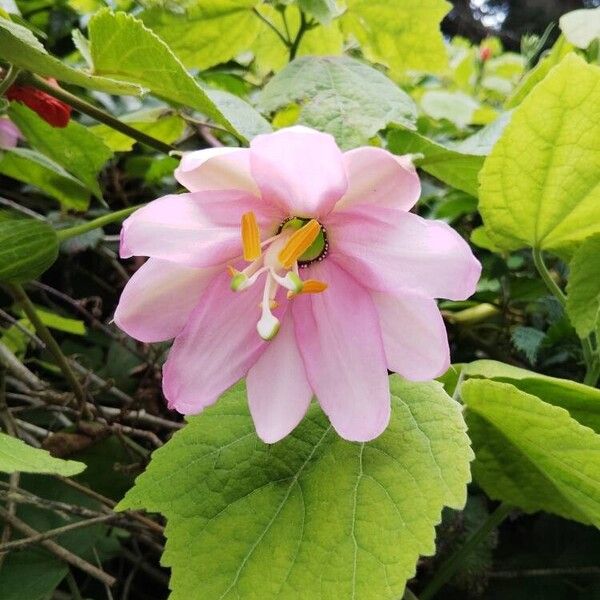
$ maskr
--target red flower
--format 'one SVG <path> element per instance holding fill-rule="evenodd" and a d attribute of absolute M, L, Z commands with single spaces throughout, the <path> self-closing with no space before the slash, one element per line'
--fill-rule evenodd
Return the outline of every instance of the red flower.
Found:
<path fill-rule="evenodd" d="M 68 125 L 71 114 L 71 107 L 50 95 L 34 87 L 26 85 L 13 84 L 8 90 L 6 94 L 7 99 L 21 102 L 27 106 L 53 127 L 62 128 Z M 58 87 L 56 80 L 48 78 L 48 82 Z"/>

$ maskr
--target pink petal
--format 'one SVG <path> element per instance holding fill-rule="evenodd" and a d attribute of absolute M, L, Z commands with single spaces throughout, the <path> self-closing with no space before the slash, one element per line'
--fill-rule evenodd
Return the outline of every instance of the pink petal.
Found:
<path fill-rule="evenodd" d="M 469 246 L 451 227 L 440 221 L 426 220 L 411 213 L 383 207 L 356 206 L 330 215 L 327 224 L 331 251 L 330 255 L 340 265 L 365 285 L 375 290 L 399 293 L 407 289 L 421 292 L 431 297 L 438 297 L 460 300 L 466 299 L 474 293 L 481 270 L 481 265 L 473 255 Z"/>
<path fill-rule="evenodd" d="M 200 298 L 199 303 L 191 315 L 185 328 L 175 340 L 163 369 L 163 390 L 170 407 L 184 414 L 194 414 L 214 403 L 223 392 L 244 376 L 266 348 L 267 344 L 259 336 L 256 330 L 256 324 L 260 314 L 259 304 L 261 300 L 264 276 L 244 292 L 237 293 L 230 291 L 230 277 L 224 273 L 214 279 Z"/>
<path fill-rule="evenodd" d="M 329 260 L 308 269 L 310 277 L 326 281 L 330 286 L 322 294 L 302 295 L 291 301 L 296 335 L 309 380 L 321 406 L 339 435 L 351 441 L 369 441 L 382 433 L 388 424 L 390 415 L 390 398 L 386 362 L 377 312 L 369 293 L 352 278 Z"/>
<path fill-rule="evenodd" d="M 241 191 L 227 190 L 226 191 L 200 192 L 165 196 L 148 204 L 131 215 L 123 224 L 120 253 L 122 258 L 138 255 L 159 258 L 194 267 L 205 267 L 223 263 L 241 255 L 240 219 L 243 213 L 253 209 L 257 217 L 263 239 L 273 234 L 276 225 L 281 219 L 271 208 L 263 205 L 260 200 Z"/>
<path fill-rule="evenodd" d="M 275 443 L 289 434 L 300 422 L 308 409 L 312 396 L 312 390 L 308 382 L 304 366 L 296 342 L 292 318 L 289 314 L 284 321 L 278 334 L 268 345 L 264 352 L 248 373 L 246 381 L 250 411 L 259 437 L 266 443 Z"/>
<path fill-rule="evenodd" d="M 407 157 L 397 157 L 385 150 L 373 147 L 361 147 L 345 153 L 343 158 L 348 181 L 348 189 L 336 207 L 336 211 L 352 205 L 369 204 L 375 204 L 409 210 L 417 201 L 420 195 L 421 185 L 415 168 Z"/>
<path fill-rule="evenodd" d="M 8 149 L 17 146 L 18 140 L 22 137 L 20 131 L 14 123 L 7 118 L 0 118 L 0 149 Z"/>
<path fill-rule="evenodd" d="M 287 210 L 288 216 L 317 217 L 326 215 L 346 191 L 347 182 L 343 164 L 343 156 L 331 135 L 304 127 L 296 126 L 268 134 L 259 135 L 251 141 L 250 155 L 251 171 L 265 201 L 276 203 Z"/>
<path fill-rule="evenodd" d="M 191 192 L 214 190 L 229 190 L 233 189 L 246 191 L 249 195 L 260 196 L 258 188 L 251 175 L 250 168 L 249 150 L 240 148 L 220 147 L 200 150 L 183 154 L 179 165 L 174 174 L 176 179 Z"/>
<path fill-rule="evenodd" d="M 118 327 L 137 340 L 148 343 L 171 339 L 180 333 L 194 308 L 198 303 L 201 294 L 208 284 L 223 267 L 204 269 L 191 268 L 159 259 L 151 258 L 136 271 L 123 290 L 115 313 L 114 320 Z"/>
<path fill-rule="evenodd" d="M 441 314 L 434 300 L 421 294 L 407 291 L 397 296 L 383 293 L 373 293 L 372 295 L 379 317 L 388 369 L 395 372 L 412 381 L 424 381 L 433 379 L 446 372 L 450 364 L 450 358 L 447 334 Z"/>

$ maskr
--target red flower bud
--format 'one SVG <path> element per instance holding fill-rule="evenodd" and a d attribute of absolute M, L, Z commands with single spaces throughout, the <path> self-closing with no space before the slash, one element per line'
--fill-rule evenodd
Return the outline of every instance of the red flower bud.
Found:
<path fill-rule="evenodd" d="M 491 48 L 487 46 L 483 46 L 480 50 L 479 53 L 479 57 L 482 62 L 485 62 L 489 60 L 492 56 L 492 52 Z"/>
<path fill-rule="evenodd" d="M 7 99 L 21 102 L 27 106 L 53 127 L 62 128 L 67 126 L 69 122 L 71 114 L 71 107 L 50 95 L 34 87 L 26 85 L 13 84 L 6 92 Z M 56 80 L 52 79 L 48 79 L 48 83 L 58 87 Z"/>

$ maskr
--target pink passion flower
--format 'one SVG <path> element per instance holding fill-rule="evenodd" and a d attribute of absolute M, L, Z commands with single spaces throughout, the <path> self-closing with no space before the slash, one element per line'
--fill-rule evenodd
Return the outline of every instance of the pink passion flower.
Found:
<path fill-rule="evenodd" d="M 239 379 L 246 377 L 249 406 L 259 437 L 272 444 L 289 434 L 304 416 L 314 394 L 336 431 L 347 440 L 369 441 L 383 432 L 390 418 L 389 369 L 411 380 L 429 380 L 445 372 L 450 363 L 446 330 L 434 298 L 465 299 L 474 292 L 481 268 L 466 242 L 444 222 L 425 220 L 409 211 L 420 195 L 420 181 L 409 159 L 369 146 L 342 153 L 331 136 L 301 126 L 255 137 L 249 149 L 215 148 L 185 154 L 174 176 L 191 192 L 161 197 L 136 212 L 124 222 L 121 240 L 121 257 L 150 256 L 125 287 L 114 317 L 118 327 L 142 342 L 156 342 L 176 338 L 163 369 L 163 388 L 170 407 L 184 414 L 199 413 Z"/>

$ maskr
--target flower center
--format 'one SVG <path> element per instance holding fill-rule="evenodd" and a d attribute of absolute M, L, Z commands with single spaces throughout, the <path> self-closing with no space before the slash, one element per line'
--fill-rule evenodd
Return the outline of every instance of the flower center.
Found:
<path fill-rule="evenodd" d="M 326 228 L 320 224 L 320 230 L 310 247 L 298 258 L 298 264 L 299 268 L 305 268 L 315 262 L 320 262 L 328 255 L 329 245 Z M 281 223 L 276 234 L 279 234 L 286 229 L 299 230 L 312 220 L 299 217 L 290 217 Z"/>
<path fill-rule="evenodd" d="M 266 272 L 262 301 L 260 305 L 261 315 L 257 323 L 257 331 L 264 340 L 272 340 L 279 330 L 280 322 L 272 312 L 277 306 L 276 297 L 279 287 L 286 288 L 288 300 L 300 294 L 323 292 L 327 287 L 326 283 L 315 280 L 302 280 L 299 275 L 299 268 L 305 268 L 315 262 L 323 260 L 327 254 L 329 245 L 325 228 L 316 220 L 297 217 L 290 217 L 281 223 L 275 235 L 261 243 L 260 232 L 254 213 L 250 212 L 243 214 L 241 221 L 241 234 L 244 260 L 250 263 L 242 272 L 230 266 L 231 288 L 233 292 L 242 292 L 254 284 L 262 274 Z"/>

